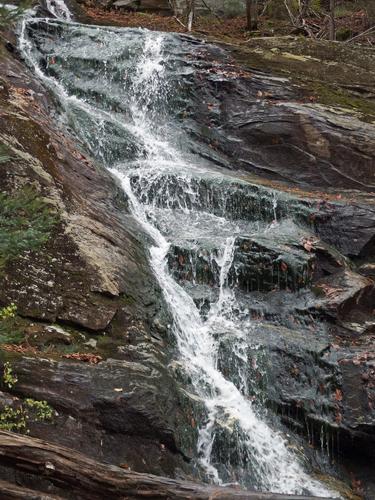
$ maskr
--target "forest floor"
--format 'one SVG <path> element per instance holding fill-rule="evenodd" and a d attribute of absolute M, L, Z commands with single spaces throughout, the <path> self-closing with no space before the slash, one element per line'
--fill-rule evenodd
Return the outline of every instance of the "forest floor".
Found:
<path fill-rule="evenodd" d="M 293 31 L 289 20 L 274 20 L 264 16 L 259 17 L 258 30 L 251 33 L 247 30 L 245 17 L 241 16 L 229 18 L 220 18 L 214 15 L 200 15 L 194 20 L 193 33 L 209 36 L 214 36 L 238 42 L 246 42 L 253 37 L 266 37 L 296 34 L 296 30 Z M 171 15 L 163 15 L 155 13 L 114 9 L 110 10 L 98 7 L 86 6 L 85 11 L 90 19 L 98 24 L 132 27 L 142 27 L 152 30 L 176 32 L 187 32 L 187 28 L 182 21 Z M 357 35 L 366 29 L 366 21 L 363 10 L 336 18 L 336 25 L 338 40 L 342 37 L 349 38 Z M 326 17 L 307 19 L 307 23 L 316 29 L 320 27 L 323 36 L 328 29 Z M 375 34 L 358 39 L 358 42 L 370 46 L 375 45 Z"/>

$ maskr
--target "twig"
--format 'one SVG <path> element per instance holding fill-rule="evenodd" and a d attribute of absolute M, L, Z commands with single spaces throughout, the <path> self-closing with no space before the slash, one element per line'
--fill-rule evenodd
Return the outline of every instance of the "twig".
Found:
<path fill-rule="evenodd" d="M 187 26 L 183 23 L 182 22 L 177 16 L 174 16 L 174 19 L 182 26 L 186 29 L 187 29 Z"/>
<path fill-rule="evenodd" d="M 267 0 L 264 5 L 264 7 L 260 15 L 261 16 L 263 16 L 265 13 L 267 9 L 270 2 L 270 0 Z"/>
<path fill-rule="evenodd" d="M 354 40 L 375 30 L 375 26 L 373 26 L 363 32 L 353 37 L 345 42 L 346 43 L 348 43 Z"/>
<path fill-rule="evenodd" d="M 287 0 L 284 0 L 284 4 L 286 8 L 291 21 L 293 26 L 296 26 L 296 20 L 291 11 L 287 2 Z"/>

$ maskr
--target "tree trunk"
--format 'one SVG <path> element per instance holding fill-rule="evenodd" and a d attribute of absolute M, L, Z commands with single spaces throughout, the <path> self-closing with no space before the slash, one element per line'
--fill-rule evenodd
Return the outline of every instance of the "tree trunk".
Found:
<path fill-rule="evenodd" d="M 330 4 L 329 21 L 329 39 L 333 41 L 336 37 L 335 20 L 335 12 L 336 0 L 330 0 Z"/>
<path fill-rule="evenodd" d="M 203 500 L 215 499 L 220 500 L 309 500 L 311 496 L 307 497 L 243 491 L 238 489 L 196 484 L 191 482 L 170 479 L 123 469 L 94 461 L 74 450 L 48 443 L 39 439 L 0 430 L 0 465 L 5 466 L 0 468 L 0 497 L 33 500 L 40 498 L 51 500 L 70 498 L 79 498 L 83 500 L 102 500 L 106 498 L 113 500 L 129 498 L 136 499 L 165 499 L 176 500 L 180 499 Z M 27 481 L 26 487 L 19 486 L 22 479 Z M 13 484 L 15 471 L 18 485 Z M 40 494 L 47 488 L 48 494 Z"/>
<path fill-rule="evenodd" d="M 246 0 L 246 17 L 247 21 L 246 25 L 248 32 L 249 30 L 250 32 L 252 23 L 251 18 L 251 8 L 252 0 Z"/>
<path fill-rule="evenodd" d="M 247 26 L 247 30 L 249 31 L 256 30 L 258 26 L 258 0 L 246 0 L 246 8 Z"/>
<path fill-rule="evenodd" d="M 258 0 L 252 0 L 252 17 L 251 21 L 252 21 L 251 25 L 251 29 L 253 30 L 257 30 L 258 28 Z"/>
<path fill-rule="evenodd" d="M 191 32 L 193 24 L 195 7 L 195 0 L 189 0 L 188 3 L 188 12 L 187 23 L 188 31 Z"/>

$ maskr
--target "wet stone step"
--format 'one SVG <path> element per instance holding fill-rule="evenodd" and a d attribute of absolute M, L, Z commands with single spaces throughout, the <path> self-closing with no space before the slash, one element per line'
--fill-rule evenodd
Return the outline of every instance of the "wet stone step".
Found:
<path fill-rule="evenodd" d="M 233 257 L 226 280 L 230 288 L 238 288 L 246 292 L 260 291 L 265 292 L 276 290 L 289 290 L 294 291 L 309 285 L 312 281 L 314 266 L 314 255 L 292 247 L 280 246 L 276 245 L 270 239 L 258 237 L 239 237 L 235 239 Z M 196 243 L 176 244 L 171 246 L 168 256 L 168 266 L 175 279 L 180 282 L 190 281 L 194 284 L 204 284 L 213 287 L 220 287 L 220 273 L 223 249 L 206 241 L 200 241 Z"/>
<path fill-rule="evenodd" d="M 239 178 L 229 175 L 218 174 L 212 170 L 203 172 L 197 170 L 196 175 L 191 165 L 181 165 L 181 174 L 176 174 L 168 171 L 168 164 L 163 172 L 159 172 L 154 174 L 147 172 L 143 174 L 141 170 L 131 175 L 131 185 L 133 190 L 141 203 L 152 207 L 173 209 L 175 210 L 207 212 L 216 216 L 234 220 L 257 221 L 267 223 L 287 218 L 291 218 L 296 221 L 311 226 L 313 209 L 307 201 L 291 197 L 284 193 L 279 192 L 257 185 L 246 182 Z"/>
<path fill-rule="evenodd" d="M 233 263 L 228 278 L 230 284 L 234 285 L 247 292 L 258 291 L 266 291 L 287 289 L 294 291 L 309 285 L 312 281 L 314 256 L 300 250 L 293 248 L 281 248 L 275 245 L 273 248 L 269 246 L 269 241 L 260 239 L 254 240 L 247 238 L 239 237 L 236 241 Z"/>
<path fill-rule="evenodd" d="M 180 210 L 150 207 L 146 207 L 146 212 L 150 220 L 169 241 L 176 242 L 182 242 L 183 245 L 190 241 L 189 245 L 194 245 L 194 241 L 206 241 L 208 246 L 216 246 L 218 249 L 227 239 L 240 234 L 257 234 L 266 230 L 268 225 L 259 221 L 231 220 L 205 212 L 192 211 L 188 212 Z"/>

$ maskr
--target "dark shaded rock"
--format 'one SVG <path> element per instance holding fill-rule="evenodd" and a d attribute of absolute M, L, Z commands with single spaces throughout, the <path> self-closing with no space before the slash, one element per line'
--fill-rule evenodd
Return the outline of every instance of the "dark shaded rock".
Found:
<path fill-rule="evenodd" d="M 200 68 L 197 84 L 200 94 L 193 112 L 195 122 L 201 124 L 201 129 L 195 128 L 195 133 L 205 140 L 215 144 L 217 150 L 227 155 L 232 168 L 243 168 L 266 178 L 325 189 L 330 188 L 359 189 L 363 191 L 373 191 L 375 186 L 373 167 L 375 152 L 373 144 L 374 126 L 363 122 L 343 111 L 304 101 L 301 91 L 291 86 L 286 78 L 277 78 L 250 68 L 246 71 L 233 63 L 228 52 L 219 52 L 217 48 L 208 47 L 200 51 L 202 60 L 197 63 Z M 209 126 L 214 123 L 220 123 L 220 128 Z M 215 66 L 211 65 L 211 59 L 215 59 Z M 247 58 L 251 65 L 251 56 Z"/>
<path fill-rule="evenodd" d="M 148 351 L 146 365 L 146 354 L 142 362 L 119 360 L 108 360 L 97 365 L 64 361 L 59 362 L 34 358 L 24 358 L 19 361 L 13 361 L 12 366 L 18 380 L 15 390 L 19 397 L 32 397 L 38 400 L 46 399 L 57 411 L 59 415 L 52 426 L 32 426 L 33 434 L 85 452 L 90 457 L 98 457 L 109 463 L 127 463 L 129 467 L 143 471 L 152 470 L 156 473 L 173 474 L 173 470 L 177 465 L 182 471 L 187 469 L 183 456 L 190 454 L 194 443 L 194 432 L 190 427 L 189 417 L 184 412 L 184 396 L 181 392 L 180 402 L 174 397 L 178 391 L 162 361 L 156 358 L 157 352 L 151 345 L 148 349 L 144 346 L 144 352 Z M 177 426 L 181 431 L 181 436 L 176 434 Z"/>

